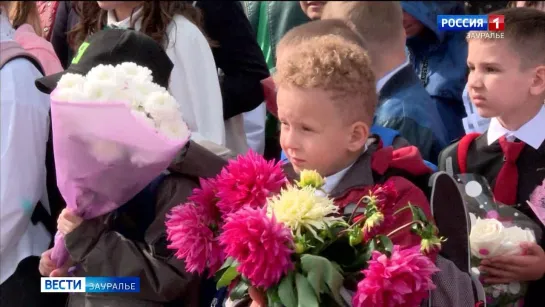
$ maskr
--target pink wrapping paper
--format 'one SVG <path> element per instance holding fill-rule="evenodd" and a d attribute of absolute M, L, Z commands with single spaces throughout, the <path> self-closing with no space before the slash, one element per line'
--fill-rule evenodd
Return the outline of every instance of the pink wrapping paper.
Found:
<path fill-rule="evenodd" d="M 189 137 L 175 141 L 163 136 L 138 118 L 133 116 L 130 109 L 123 103 L 98 103 L 94 102 L 84 103 L 63 102 L 52 99 L 51 108 L 54 153 L 58 187 L 68 207 L 85 220 L 100 216 L 115 210 L 133 197 L 166 169 L 177 153 L 188 141 Z M 51 258 L 59 268 L 68 260 L 69 254 L 65 247 L 63 235 L 57 232 Z"/>

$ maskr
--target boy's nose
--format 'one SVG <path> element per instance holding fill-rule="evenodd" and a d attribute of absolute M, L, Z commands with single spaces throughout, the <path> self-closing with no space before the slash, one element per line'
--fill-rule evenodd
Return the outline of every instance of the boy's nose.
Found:
<path fill-rule="evenodd" d="M 480 73 L 473 71 L 469 73 L 468 78 L 468 83 L 467 81 L 468 88 L 479 88 L 483 86 L 482 77 L 482 76 Z"/>

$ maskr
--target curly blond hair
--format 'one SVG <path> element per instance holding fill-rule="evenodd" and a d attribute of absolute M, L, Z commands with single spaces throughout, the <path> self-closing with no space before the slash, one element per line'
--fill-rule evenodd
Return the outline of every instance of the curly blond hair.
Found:
<path fill-rule="evenodd" d="M 368 126 L 372 124 L 377 101 L 375 78 L 370 66 L 370 61 L 366 51 L 353 39 L 347 39 L 338 34 L 329 34 L 312 36 L 307 34 L 299 37 L 293 33 L 288 34 L 280 41 L 277 60 L 276 72 L 274 76 L 275 83 L 280 87 L 294 87 L 306 89 L 320 89 L 331 93 L 331 99 L 339 109 L 347 120 L 354 121 L 364 121 Z M 292 30 L 304 32 L 305 24 Z M 353 31 L 346 25 L 344 25 L 348 31 L 355 35 Z"/>

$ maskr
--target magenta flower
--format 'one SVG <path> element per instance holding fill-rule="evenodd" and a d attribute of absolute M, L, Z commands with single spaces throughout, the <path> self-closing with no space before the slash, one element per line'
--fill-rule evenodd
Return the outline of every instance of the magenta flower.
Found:
<path fill-rule="evenodd" d="M 267 198 L 272 194 L 279 193 L 281 188 L 288 182 L 280 166 L 279 162 L 275 164 L 273 161 L 268 162 L 261 156 L 250 150 L 246 156 L 240 156 L 235 160 L 231 160 L 218 176 L 216 182 L 218 192 L 216 196 L 220 199 L 217 204 L 222 213 L 228 214 L 236 211 L 246 205 L 256 208 L 264 206 Z"/>
<path fill-rule="evenodd" d="M 199 207 L 202 208 L 202 211 L 206 218 L 215 221 L 219 221 L 220 217 L 220 213 L 218 208 L 216 204 L 218 200 L 216 196 L 215 186 L 216 184 L 215 180 L 211 178 L 209 179 L 204 179 L 200 178 L 200 188 L 196 188 L 192 190 L 192 195 L 188 197 L 188 201 L 192 202 Z"/>
<path fill-rule="evenodd" d="M 214 227 L 214 221 L 208 218 L 203 208 L 192 203 L 187 203 L 174 207 L 167 216 L 166 226 L 167 238 L 170 243 L 167 247 L 176 251 L 175 256 L 185 261 L 187 271 L 202 274 L 208 268 L 210 278 L 220 268 L 224 260 L 223 253 L 218 241 L 211 227 Z"/>
<path fill-rule="evenodd" d="M 395 245 L 390 258 L 385 255 L 375 251 L 372 256 L 368 269 L 364 270 L 365 278 L 359 282 L 357 291 L 353 299 L 352 305 L 355 307 L 372 306 L 381 307 L 395 307 L 399 306 L 410 307 L 420 306 L 421 302 L 428 296 L 429 290 L 436 289 L 431 279 L 432 275 L 439 270 L 430 259 L 419 252 L 419 247 L 401 250 L 399 246 Z"/>
<path fill-rule="evenodd" d="M 397 190 L 393 181 L 388 179 L 384 184 L 376 185 L 371 189 L 370 193 L 375 201 L 375 204 L 379 210 L 382 212 L 392 208 L 395 204 L 397 200 L 398 196 Z"/>
<path fill-rule="evenodd" d="M 231 257 L 239 263 L 237 270 L 251 282 L 253 286 L 260 287 L 266 289 L 278 283 L 287 272 L 293 268 L 291 257 L 293 245 L 293 238 L 289 229 L 282 224 L 277 222 L 274 218 L 267 218 L 265 207 L 256 209 L 246 206 L 238 211 L 229 215 L 223 227 L 223 231 L 220 237 L 220 242 L 225 248 L 226 257 Z"/>
<path fill-rule="evenodd" d="M 545 223 L 545 180 L 544 178 L 542 185 L 538 186 L 533 192 L 530 197 L 530 199 L 529 204 L 532 209 L 536 215 L 542 222 L 544 225 Z"/>

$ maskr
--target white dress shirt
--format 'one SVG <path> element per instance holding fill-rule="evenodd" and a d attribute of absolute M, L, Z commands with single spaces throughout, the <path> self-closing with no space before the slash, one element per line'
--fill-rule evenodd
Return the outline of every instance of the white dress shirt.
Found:
<path fill-rule="evenodd" d="M 46 199 L 46 170 L 45 166 L 46 144 L 49 134 L 49 96 L 38 91 L 34 84 L 35 79 L 42 77 L 38 69 L 27 59 L 19 58 L 8 62 L 0 71 L 0 117 L 1 152 L 0 161 L 0 284 L 12 275 L 20 261 L 32 255 L 39 256 L 47 249 L 51 239 L 50 235 L 41 222 L 36 225 L 31 223 L 31 214 L 40 199 L 48 211 L 50 206 L 42 201 Z M 6 15 L 0 14 L 0 41 L 12 41 L 14 32 Z"/>
<path fill-rule="evenodd" d="M 223 118 L 223 105 L 217 69 L 211 49 L 207 40 L 197 26 L 181 15 L 175 15 L 172 22 L 167 28 L 169 41 L 165 51 L 174 65 L 170 78 L 169 91 L 179 104 L 184 119 L 192 133 L 191 139 L 208 148 L 218 155 L 228 155 L 229 150 L 236 154 L 246 152 L 248 147 L 246 140 L 242 115 L 233 117 L 225 122 Z M 121 28 L 130 28 L 130 17 L 118 22 L 113 11 L 108 11 L 107 24 Z M 135 30 L 140 30 L 142 9 L 138 9 L 132 16 Z"/>
<path fill-rule="evenodd" d="M 545 140 L 545 106 L 543 106 L 537 114 L 532 119 L 515 131 L 511 131 L 503 127 L 499 121 L 495 118 L 491 119 L 489 128 L 487 134 L 488 145 L 490 145 L 503 136 L 505 136 L 508 141 L 512 141 L 516 138 L 537 150 L 542 145 Z"/>
<path fill-rule="evenodd" d="M 381 92 L 380 91 L 389 80 L 398 72 L 410 63 L 408 59 L 404 62 L 404 63 L 392 70 L 385 75 L 377 81 L 376 88 L 377 93 Z"/>

